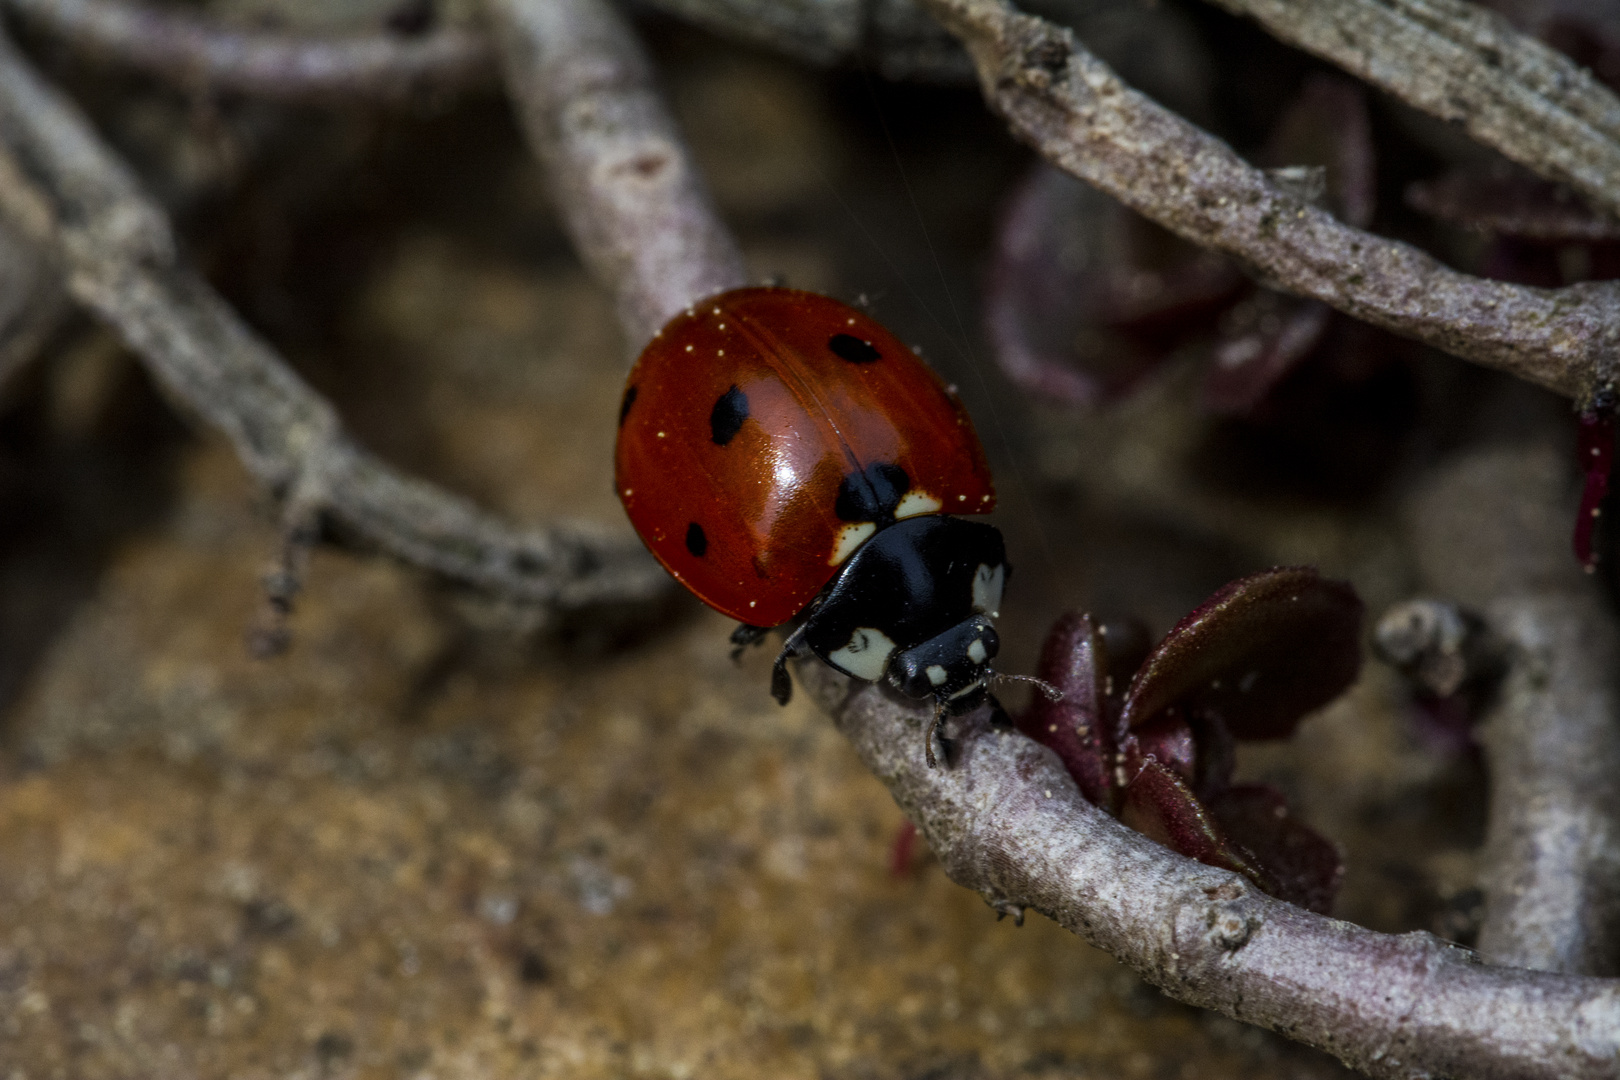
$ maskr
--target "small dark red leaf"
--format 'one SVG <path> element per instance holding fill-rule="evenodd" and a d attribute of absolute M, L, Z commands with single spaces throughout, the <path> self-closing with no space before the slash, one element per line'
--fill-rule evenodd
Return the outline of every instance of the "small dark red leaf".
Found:
<path fill-rule="evenodd" d="M 1242 874 L 1265 892 L 1276 895 L 1278 885 L 1258 862 L 1238 845 L 1232 843 L 1220 826 L 1181 779 L 1155 760 L 1149 759 L 1127 786 L 1120 817 L 1124 824 L 1175 851 L 1209 865 Z"/>
<path fill-rule="evenodd" d="M 1122 716 L 1127 729 L 1141 728 L 1172 707 L 1188 715 L 1208 713 L 1221 719 L 1236 739 L 1287 738 L 1301 717 L 1338 696 L 1355 679 L 1361 664 L 1360 629 L 1364 606 L 1349 585 L 1322 579 L 1313 567 L 1274 568 L 1231 582 L 1185 618 L 1159 643 L 1136 676 L 1126 696 Z"/>
<path fill-rule="evenodd" d="M 1263 868 L 1275 887 L 1267 890 L 1279 898 L 1324 914 L 1329 913 L 1343 873 L 1343 862 L 1338 847 L 1290 815 L 1283 796 L 1268 785 L 1238 784 L 1207 800 L 1205 806 L 1225 836 L 1233 838 L 1256 863 Z"/>
<path fill-rule="evenodd" d="M 1107 691 L 1107 659 L 1103 635 L 1091 616 L 1069 613 L 1060 618 L 1047 637 L 1038 669 L 1038 676 L 1063 692 L 1063 699 L 1055 701 L 1036 693 L 1030 706 L 1015 723 L 1020 731 L 1056 752 L 1088 800 L 1113 812 L 1118 809 L 1112 777 L 1113 739 Z"/>
<path fill-rule="evenodd" d="M 892 842 L 890 854 L 890 874 L 896 878 L 906 878 L 910 873 L 915 852 L 918 833 L 916 824 L 907 818 L 897 831 Z"/>
<path fill-rule="evenodd" d="M 1170 711 L 1164 713 L 1126 735 L 1121 741 L 1121 756 L 1127 776 L 1136 774 L 1150 757 L 1173 772 L 1184 782 L 1194 787 L 1197 783 L 1197 752 L 1192 729 L 1185 720 Z"/>

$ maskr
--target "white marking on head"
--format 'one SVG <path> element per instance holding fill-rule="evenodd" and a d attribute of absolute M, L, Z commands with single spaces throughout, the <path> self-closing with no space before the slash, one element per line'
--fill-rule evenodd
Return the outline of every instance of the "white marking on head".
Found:
<path fill-rule="evenodd" d="M 936 664 L 925 667 L 925 673 L 933 686 L 941 686 L 948 680 L 948 673 L 946 668 L 941 665 Z"/>
<path fill-rule="evenodd" d="M 829 560 L 829 565 L 838 566 L 876 531 L 876 524 L 871 522 L 843 525 L 838 535 L 833 553 Z"/>
<path fill-rule="evenodd" d="M 881 631 L 873 628 L 857 628 L 846 645 L 828 655 L 827 660 L 832 666 L 854 677 L 873 682 L 882 678 L 890 657 L 896 649 L 895 643 Z"/>
<path fill-rule="evenodd" d="M 999 617 L 999 609 L 1005 581 L 1005 564 L 997 564 L 994 568 L 981 563 L 976 571 L 972 587 L 972 602 L 974 611 L 987 614 L 993 617 Z"/>
<path fill-rule="evenodd" d="M 895 510 L 894 515 L 897 520 L 938 512 L 942 507 L 941 501 L 928 493 L 919 491 L 913 491 L 907 493 L 900 501 Z"/>
<path fill-rule="evenodd" d="M 988 658 L 988 654 L 982 638 L 975 638 L 966 651 L 967 656 L 971 662 L 977 665 L 985 663 Z"/>

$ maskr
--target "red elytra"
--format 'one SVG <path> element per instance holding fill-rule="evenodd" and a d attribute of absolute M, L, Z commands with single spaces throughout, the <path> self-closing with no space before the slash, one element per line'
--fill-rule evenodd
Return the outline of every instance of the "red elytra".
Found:
<path fill-rule="evenodd" d="M 935 374 L 888 330 L 860 311 L 818 294 L 782 288 L 743 288 L 711 297 L 670 321 L 646 347 L 629 375 L 622 406 L 616 456 L 616 488 L 632 523 L 651 551 L 672 575 L 710 606 L 746 624 L 769 627 L 788 621 L 815 596 L 866 534 L 836 512 L 844 478 L 881 462 L 903 468 L 911 486 L 895 518 L 931 513 L 983 514 L 995 508 L 994 489 L 980 443 L 960 402 Z"/>

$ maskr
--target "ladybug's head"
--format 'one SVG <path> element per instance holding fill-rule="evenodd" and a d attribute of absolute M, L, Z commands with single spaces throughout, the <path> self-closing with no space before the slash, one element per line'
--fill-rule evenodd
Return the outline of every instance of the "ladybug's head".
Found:
<path fill-rule="evenodd" d="M 954 712 L 960 705 L 975 704 L 993 675 L 989 665 L 999 650 L 999 638 L 989 618 L 983 614 L 976 614 L 945 631 L 893 656 L 888 665 L 887 677 L 899 690 L 913 698 L 933 698 Z"/>

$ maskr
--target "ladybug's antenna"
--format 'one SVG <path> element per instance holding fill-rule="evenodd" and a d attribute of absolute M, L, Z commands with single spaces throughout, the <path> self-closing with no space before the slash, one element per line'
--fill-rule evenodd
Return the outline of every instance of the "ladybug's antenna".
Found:
<path fill-rule="evenodd" d="M 1065 695 L 1057 686 L 1033 676 L 998 673 L 993 673 L 993 682 L 1022 682 L 1032 684 L 1050 701 L 1061 701 Z"/>

